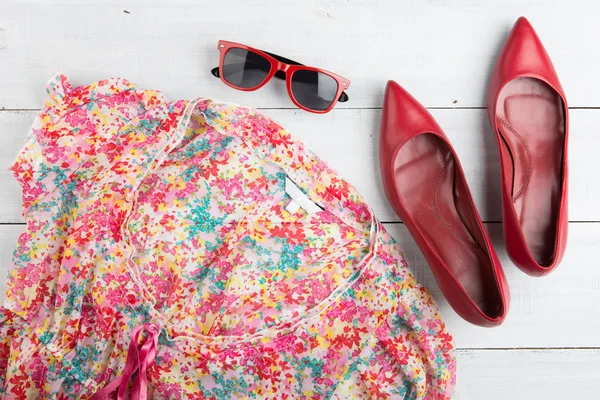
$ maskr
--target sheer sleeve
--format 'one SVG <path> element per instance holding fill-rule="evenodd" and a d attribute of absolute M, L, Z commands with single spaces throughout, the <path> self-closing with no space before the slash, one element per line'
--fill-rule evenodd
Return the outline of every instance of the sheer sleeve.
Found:
<path fill-rule="evenodd" d="M 147 109 L 165 103 L 166 99 L 158 91 L 136 90 L 134 85 L 126 80 L 115 78 L 103 80 L 86 86 L 73 87 L 62 73 L 57 73 L 47 83 L 44 104 L 28 133 L 25 144 L 11 167 L 12 172 L 22 187 L 23 197 L 23 214 L 27 213 L 31 206 L 43 199 L 58 188 L 65 187 L 76 177 L 81 178 L 93 173 L 92 168 L 100 164 L 89 162 L 90 158 L 98 154 L 103 146 L 111 145 L 109 139 L 131 120 L 144 113 Z M 55 199 L 48 199 L 47 204 Z"/>
<path fill-rule="evenodd" d="M 431 301 L 430 295 L 421 287 L 415 291 L 421 296 L 413 299 L 412 304 L 399 308 L 397 313 L 392 315 L 378 331 L 379 344 L 375 348 L 382 353 L 377 362 L 373 366 L 369 374 L 378 376 L 379 382 L 385 382 L 384 389 L 392 395 L 396 395 L 400 398 L 419 399 L 451 399 L 455 381 L 455 363 L 452 338 L 446 330 L 445 325 L 438 313 L 433 314 L 430 318 L 416 318 L 413 311 L 415 306 L 423 309 L 421 302 L 427 303 Z M 395 373 L 385 375 L 388 369 Z"/>
<path fill-rule="evenodd" d="M 361 375 L 363 384 L 371 399 L 450 399 L 455 385 L 456 373 L 453 339 L 447 330 L 435 302 L 427 290 L 416 282 L 394 240 L 390 238 L 389 251 L 398 254 L 386 254 L 385 258 L 392 260 L 385 265 L 389 272 L 389 280 L 394 288 L 390 295 L 397 299 L 397 306 L 394 312 L 390 313 L 377 329 L 373 344 L 365 349 L 364 358 L 367 362 Z"/>
<path fill-rule="evenodd" d="M 105 158 L 122 153 L 118 135 L 121 129 L 139 116 L 166 104 L 166 99 L 157 91 L 137 90 L 131 83 L 123 79 L 107 79 L 86 86 L 72 87 L 64 75 L 58 73 L 51 78 L 47 85 L 44 105 L 29 131 L 24 145 L 10 169 L 22 187 L 23 214 L 28 225 L 27 230 L 20 237 L 13 258 L 7 286 L 6 307 L 15 312 L 37 314 L 51 312 L 61 265 L 72 244 L 67 241 L 69 231 L 73 229 L 73 220 L 80 211 L 82 199 L 94 199 L 94 194 L 86 189 L 93 176 L 99 174 L 101 169 L 110 164 Z"/>

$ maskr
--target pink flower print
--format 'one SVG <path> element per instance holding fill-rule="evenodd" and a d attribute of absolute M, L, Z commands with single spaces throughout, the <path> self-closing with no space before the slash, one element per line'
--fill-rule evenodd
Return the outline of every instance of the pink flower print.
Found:
<path fill-rule="evenodd" d="M 160 223 L 161 226 L 167 230 L 169 232 L 173 232 L 176 228 L 176 227 L 174 223 L 175 219 L 172 215 L 166 214 L 161 217 Z"/>
<path fill-rule="evenodd" d="M 232 203 L 227 203 L 223 205 L 219 205 L 219 210 L 228 215 L 230 215 L 234 213 L 236 209 L 235 205 Z"/>
<path fill-rule="evenodd" d="M 119 274 L 116 279 L 119 283 L 124 285 L 125 284 L 129 281 L 130 277 L 126 274 Z"/>
<path fill-rule="evenodd" d="M 97 127 L 96 126 L 92 121 L 88 121 L 84 124 L 82 124 L 76 134 L 80 137 L 84 137 L 91 136 L 95 135 L 97 131 Z"/>
<path fill-rule="evenodd" d="M 242 182 L 242 174 L 240 173 L 229 179 L 217 179 L 217 187 L 222 191 L 225 196 L 225 199 L 228 200 L 234 199 L 242 197 L 244 192 Z"/>
<path fill-rule="evenodd" d="M 226 348 L 218 354 L 217 358 L 220 363 L 226 368 L 223 369 L 227 370 L 228 369 L 233 370 L 233 365 L 232 360 L 240 359 L 241 353 L 234 348 Z"/>
<path fill-rule="evenodd" d="M 45 364 L 42 360 L 42 358 L 33 358 L 33 360 L 28 366 L 28 372 L 35 384 L 35 387 L 39 389 L 44 387 L 44 385 L 46 382 L 46 377 L 48 370 L 47 366 Z M 2 358 L 7 360 L 10 358 L 8 353 L 6 354 L 6 358 Z M 7 348 L 6 351 L 10 353 L 10 348 Z"/>
<path fill-rule="evenodd" d="M 81 167 L 84 169 L 89 169 L 95 166 L 94 162 L 90 160 L 88 160 L 81 164 Z"/>
<path fill-rule="evenodd" d="M 19 250 L 22 251 L 28 251 L 30 248 L 28 244 L 29 244 L 31 239 L 32 239 L 32 234 L 28 232 L 24 232 L 19 236 L 18 240 Z"/>
<path fill-rule="evenodd" d="M 64 147 L 60 147 L 55 144 L 49 143 L 46 149 L 45 155 L 49 163 L 56 164 L 61 160 L 67 158 L 68 149 Z"/>
<path fill-rule="evenodd" d="M 394 265 L 396 261 L 396 259 L 389 254 L 389 253 L 384 250 L 380 250 L 377 254 L 377 257 L 386 265 Z"/>
<path fill-rule="evenodd" d="M 172 363 L 173 357 L 170 353 L 166 351 L 160 355 L 160 362 L 166 364 L 164 365 L 168 365 Z"/>
<path fill-rule="evenodd" d="M 175 399 L 182 398 L 183 393 L 179 384 L 175 383 L 167 383 L 159 382 L 155 390 L 163 396 L 168 399 Z"/>
<path fill-rule="evenodd" d="M 116 159 L 121 157 L 124 152 L 124 146 L 113 142 L 108 142 L 99 147 L 98 151 L 106 155 L 106 156 L 111 163 Z"/>
<path fill-rule="evenodd" d="M 88 122 L 89 118 L 89 114 L 86 108 L 77 108 L 67 113 L 64 117 L 65 121 L 74 127 L 78 127 L 79 126 L 84 125 Z"/>
<path fill-rule="evenodd" d="M 332 380 L 328 378 L 315 378 L 315 381 L 317 384 L 329 386 L 333 386 L 334 384 Z"/>
<path fill-rule="evenodd" d="M 329 283 L 327 282 L 322 283 L 317 280 L 306 281 L 310 282 L 306 286 L 309 290 L 309 296 L 307 298 L 309 304 L 316 304 L 328 297 L 331 292 L 330 288 L 328 287 Z"/>
<path fill-rule="evenodd" d="M 258 350 L 251 344 L 245 343 L 247 344 L 244 344 L 241 350 L 244 357 L 247 358 L 252 358 L 259 354 Z"/>
<path fill-rule="evenodd" d="M 121 303 L 123 298 L 122 291 L 114 288 L 108 287 L 110 288 L 105 289 L 105 297 L 108 303 L 112 306 L 116 305 Z"/>
<path fill-rule="evenodd" d="M 352 322 L 356 313 L 357 308 L 355 303 L 352 301 L 341 301 L 338 307 L 342 310 L 342 311 L 339 317 L 340 320 L 346 322 Z"/>
<path fill-rule="evenodd" d="M 58 308 L 60 308 L 63 306 L 64 300 L 62 296 L 58 293 L 57 293 L 54 298 L 54 306 Z"/>
<path fill-rule="evenodd" d="M 278 334 L 274 341 L 274 350 L 278 352 L 284 352 L 293 347 L 297 339 L 295 335 L 291 333 L 286 334 Z"/>
<path fill-rule="evenodd" d="M 121 226 L 123 222 L 125 215 L 125 211 L 121 210 L 122 211 L 113 212 L 113 215 L 109 217 L 109 229 L 111 233 L 113 239 L 118 243 L 121 239 Z"/>
<path fill-rule="evenodd" d="M 175 192 L 175 197 L 178 198 L 184 199 L 189 197 L 195 193 L 197 192 L 198 188 L 197 189 L 197 184 L 194 182 L 186 182 L 185 187 L 182 189 Z"/>
<path fill-rule="evenodd" d="M 178 250 L 169 243 L 165 243 L 162 247 L 162 251 L 168 254 L 175 256 Z"/>
<path fill-rule="evenodd" d="M 307 351 L 306 344 L 302 341 L 298 340 L 293 348 L 293 352 L 297 355 L 299 355 Z M 302 332 L 302 335 L 308 335 L 304 332 Z"/>
<path fill-rule="evenodd" d="M 336 224 L 340 224 L 340 219 L 337 217 L 332 213 L 318 213 L 311 217 L 311 225 L 317 225 Z"/>
<path fill-rule="evenodd" d="M 328 308 L 326 315 L 328 319 L 333 321 L 338 320 L 341 316 L 343 311 L 343 307 L 334 307 L 329 309 Z"/>
<path fill-rule="evenodd" d="M 369 209 L 366 205 L 360 204 L 348 199 L 348 200 L 344 202 L 344 207 L 353 212 L 357 221 L 365 220 L 369 220 L 370 217 L 370 213 Z"/>

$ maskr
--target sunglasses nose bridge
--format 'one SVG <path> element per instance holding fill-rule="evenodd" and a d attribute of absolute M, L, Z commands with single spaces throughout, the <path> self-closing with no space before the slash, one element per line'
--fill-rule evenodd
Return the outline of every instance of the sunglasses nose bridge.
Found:
<path fill-rule="evenodd" d="M 276 66 L 276 70 L 279 71 L 287 72 L 290 66 L 289 65 L 284 63 L 280 61 L 278 61 Z"/>

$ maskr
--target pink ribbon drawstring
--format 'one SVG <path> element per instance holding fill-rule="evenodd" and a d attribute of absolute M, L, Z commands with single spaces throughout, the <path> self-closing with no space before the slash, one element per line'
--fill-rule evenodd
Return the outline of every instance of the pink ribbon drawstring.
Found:
<path fill-rule="evenodd" d="M 111 382 L 101 390 L 92 396 L 90 400 L 99 400 L 108 398 L 111 393 L 118 388 L 117 400 L 123 400 L 129 382 L 132 375 L 137 371 L 139 372 L 135 378 L 130 397 L 131 400 L 147 400 L 147 371 L 154 363 L 157 351 L 159 331 L 158 326 L 154 324 L 147 324 L 136 327 L 132 332 L 126 364 L 122 374 Z M 138 353 L 138 340 L 140 335 L 143 330 L 147 332 L 148 336 Z"/>

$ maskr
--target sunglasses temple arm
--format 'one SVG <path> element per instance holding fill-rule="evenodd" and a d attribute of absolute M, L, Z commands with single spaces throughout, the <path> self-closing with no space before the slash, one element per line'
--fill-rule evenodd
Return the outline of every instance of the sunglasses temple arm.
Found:
<path fill-rule="evenodd" d="M 293 60 L 289 59 L 286 58 L 263 50 L 260 50 L 263 52 L 274 58 L 279 61 L 287 64 L 292 65 L 302 66 L 305 64 L 302 64 Z"/>

